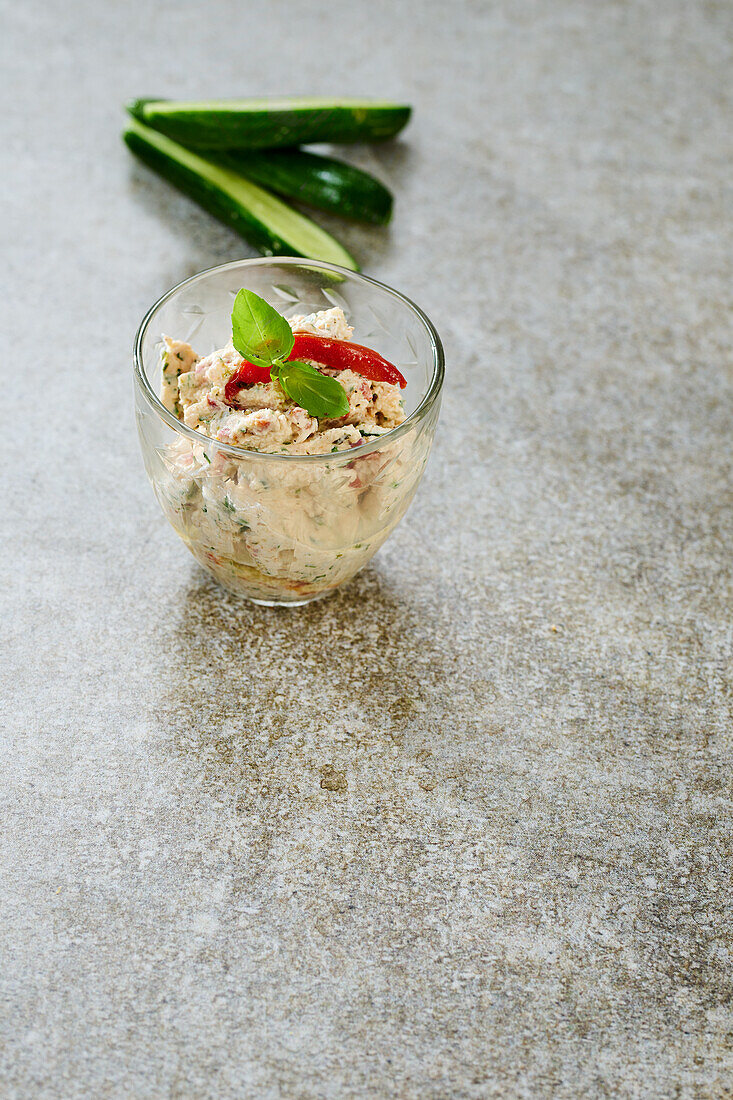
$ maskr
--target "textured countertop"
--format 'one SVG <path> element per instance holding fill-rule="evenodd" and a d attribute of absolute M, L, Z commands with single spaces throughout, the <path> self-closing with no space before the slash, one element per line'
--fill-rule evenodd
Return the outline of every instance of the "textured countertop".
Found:
<path fill-rule="evenodd" d="M 731 987 L 731 351 L 731 6 L 712 2 L 369 3 L 43 3 L 6 4 L 2 47 L 5 222 L 2 230 L 4 371 L 3 490 L 3 692 L 0 992 L 2 1097 L 366 1098 L 593 1097 L 720 1098 L 733 1091 Z M 293 92 L 401 97 L 415 104 L 415 119 L 398 143 L 349 155 L 394 186 L 397 212 L 389 232 L 347 227 L 342 234 L 370 274 L 400 288 L 426 308 L 445 340 L 448 375 L 441 425 L 426 479 L 406 520 L 370 567 L 336 597 L 297 611 L 258 609 L 228 598 L 208 581 L 165 523 L 143 474 L 131 410 L 131 340 L 142 313 L 163 290 L 196 270 L 251 253 L 238 239 L 132 161 L 119 140 L 121 102 L 134 95 L 204 96 Z"/>

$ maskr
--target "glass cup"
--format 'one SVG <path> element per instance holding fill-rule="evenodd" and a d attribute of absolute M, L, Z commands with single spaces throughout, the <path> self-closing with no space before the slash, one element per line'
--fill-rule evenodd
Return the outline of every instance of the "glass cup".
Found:
<path fill-rule="evenodd" d="M 444 372 L 443 352 L 439 336 L 426 315 L 406 297 L 371 278 L 329 264 L 295 258 L 237 260 L 202 272 L 175 286 L 150 308 L 138 329 L 134 351 L 136 417 L 146 471 L 164 513 L 198 562 L 229 591 L 263 605 L 300 605 L 327 594 L 356 574 L 372 557 L 407 511 L 427 462 L 438 417 Z M 373 348 L 400 368 L 408 383 L 404 393 L 406 420 L 398 427 L 349 451 L 304 456 L 263 453 L 221 443 L 183 425 L 160 401 L 162 334 L 191 343 L 198 355 L 205 356 L 230 341 L 233 298 L 242 286 L 256 292 L 286 316 L 309 313 L 339 305 L 354 329 L 353 340 Z"/>

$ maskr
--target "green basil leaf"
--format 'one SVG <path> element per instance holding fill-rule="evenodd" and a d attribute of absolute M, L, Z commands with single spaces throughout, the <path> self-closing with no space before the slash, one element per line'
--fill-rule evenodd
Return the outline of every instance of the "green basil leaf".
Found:
<path fill-rule="evenodd" d="M 279 370 L 279 382 L 286 395 L 308 412 L 312 416 L 322 419 L 338 419 L 348 414 L 349 404 L 347 396 L 343 388 L 335 378 L 323 374 L 307 363 L 296 359 L 282 364 Z"/>
<path fill-rule="evenodd" d="M 232 313 L 232 338 L 235 349 L 247 360 L 259 366 L 269 366 L 275 359 L 286 359 L 292 350 L 294 342 L 293 334 L 289 324 L 279 313 L 262 298 L 253 292 L 243 288 L 237 292 Z"/>

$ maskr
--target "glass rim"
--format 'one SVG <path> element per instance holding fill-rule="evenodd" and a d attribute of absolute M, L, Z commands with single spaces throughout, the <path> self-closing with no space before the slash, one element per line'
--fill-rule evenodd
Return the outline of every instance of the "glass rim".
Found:
<path fill-rule="evenodd" d="M 445 369 L 443 345 L 435 327 L 421 308 L 405 295 L 374 278 L 331 263 L 300 257 L 277 257 L 273 256 L 242 259 L 214 265 L 182 280 L 167 291 L 146 311 L 135 336 L 133 357 L 135 379 L 152 410 L 167 424 L 182 435 L 204 446 L 211 446 L 228 454 L 241 458 L 290 462 L 347 462 L 372 452 L 404 435 L 427 414 L 439 395 L 443 385 Z M 357 282 L 369 283 L 385 291 L 410 309 L 426 329 L 431 344 L 433 367 L 431 379 L 422 400 L 402 424 L 354 448 L 344 451 L 305 455 L 256 451 L 222 442 L 186 426 L 166 408 L 152 387 L 143 364 L 142 344 L 155 312 L 181 289 L 214 273 L 237 267 L 264 266 L 273 265 L 304 266 L 339 274 Z"/>

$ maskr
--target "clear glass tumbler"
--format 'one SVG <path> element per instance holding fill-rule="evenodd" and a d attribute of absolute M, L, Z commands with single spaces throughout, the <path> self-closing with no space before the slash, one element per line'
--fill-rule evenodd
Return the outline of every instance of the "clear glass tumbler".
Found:
<path fill-rule="evenodd" d="M 257 603 L 268 605 L 299 605 L 324 595 L 355 575 L 372 557 L 408 509 L 427 461 L 438 417 L 445 364 L 440 338 L 426 315 L 407 298 L 375 280 L 329 264 L 293 258 L 239 260 L 201 272 L 170 290 L 148 311 L 138 330 L 134 351 L 136 416 L 146 471 L 164 513 L 199 563 L 227 589 Z M 231 336 L 230 316 L 234 297 L 241 286 L 256 292 L 286 316 L 341 306 L 354 330 L 353 340 L 373 348 L 398 366 L 409 383 L 403 392 L 407 420 L 397 428 L 350 451 L 304 456 L 262 453 L 225 445 L 183 425 L 159 400 L 161 376 L 160 349 L 162 334 L 191 343 L 201 357 L 226 344 Z"/>

